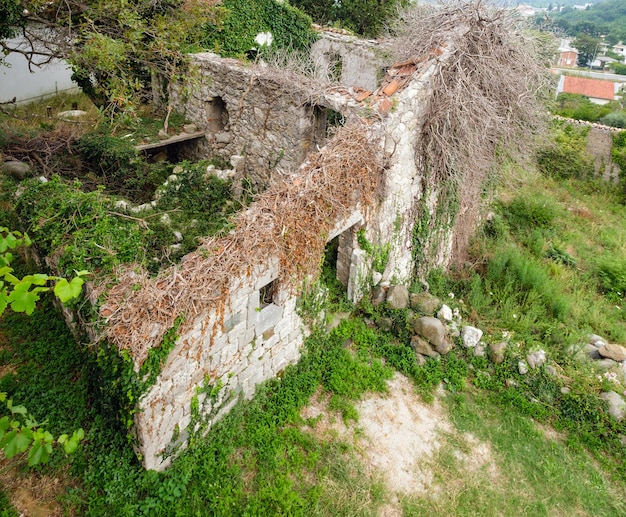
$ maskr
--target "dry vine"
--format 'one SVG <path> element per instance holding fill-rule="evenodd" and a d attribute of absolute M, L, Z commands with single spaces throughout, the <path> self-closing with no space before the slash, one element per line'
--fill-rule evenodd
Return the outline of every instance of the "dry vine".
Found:
<path fill-rule="evenodd" d="M 198 250 L 186 256 L 180 264 L 163 271 L 154 279 L 136 266 L 126 267 L 117 272 L 117 283 L 108 290 L 105 304 L 101 305 L 100 314 L 107 319 L 105 334 L 116 347 L 130 351 L 136 365 L 142 364 L 151 348 L 159 345 L 164 334 L 181 314 L 186 315 L 181 334 L 193 325 L 195 317 L 209 306 L 219 308 L 234 280 L 250 275 L 254 267 L 263 267 L 271 256 L 280 260 L 280 283 L 297 289 L 298 283 L 307 276 L 317 274 L 327 237 L 334 224 L 351 214 L 359 205 L 363 211 L 374 204 L 381 164 L 380 146 L 364 125 L 356 124 L 339 130 L 329 144 L 318 153 L 311 155 L 296 174 L 288 176 L 275 175 L 269 187 L 249 209 L 238 216 L 235 229 L 226 236 L 205 240 Z"/>
<path fill-rule="evenodd" d="M 395 29 L 396 38 L 393 44 L 402 59 L 426 55 L 434 49 L 445 49 L 432 79 L 421 139 L 416 158 L 426 172 L 430 189 L 452 188 L 456 193 L 460 212 L 455 227 L 454 258 L 460 260 L 475 221 L 482 186 L 497 157 L 513 153 L 520 158 L 527 152 L 533 136 L 544 125 L 540 99 L 548 83 L 547 69 L 542 64 L 542 49 L 537 38 L 527 33 L 524 21 L 513 10 L 492 6 L 480 0 L 455 0 L 435 6 L 419 5 L 402 13 L 401 22 Z"/>

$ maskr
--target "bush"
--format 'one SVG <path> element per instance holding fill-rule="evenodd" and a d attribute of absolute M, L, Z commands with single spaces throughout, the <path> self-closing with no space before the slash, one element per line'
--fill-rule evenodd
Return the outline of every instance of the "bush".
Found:
<path fill-rule="evenodd" d="M 598 121 L 601 123 L 608 126 L 619 128 L 626 128 L 626 112 L 622 111 L 614 111 L 603 117 Z"/>
<path fill-rule="evenodd" d="M 621 75 L 626 75 L 626 64 L 618 63 L 614 63 L 613 62 L 612 67 L 615 73 Z"/>
<path fill-rule="evenodd" d="M 611 297 L 614 297 L 620 299 L 626 297 L 626 261 L 613 258 L 605 260 L 599 264 L 597 274 L 599 278 L 602 291 Z"/>
<path fill-rule="evenodd" d="M 594 122 L 611 112 L 612 107 L 608 105 L 600 105 L 592 103 L 588 97 L 578 94 L 561 93 L 557 98 L 557 105 L 553 112 L 561 116 L 578 120 L 582 120 Z"/>
<path fill-rule="evenodd" d="M 568 124 L 558 123 L 554 129 L 554 141 L 553 145 L 540 149 L 536 156 L 536 161 L 539 171 L 545 175 L 560 179 L 567 179 L 572 178 L 583 179 L 593 175 L 594 169 L 591 159 L 585 155 L 584 150 L 586 143 L 586 137 L 589 131 L 589 127 L 581 128 Z"/>
<path fill-rule="evenodd" d="M 208 24 L 204 30 L 205 36 L 204 40 L 200 42 L 205 48 L 209 48 L 224 56 L 244 57 L 254 48 L 259 48 L 254 38 L 261 32 L 271 32 L 273 39 L 272 47 L 299 50 L 306 50 L 317 37 L 311 27 L 311 20 L 309 16 L 284 2 L 280 3 L 273 0 L 224 0 L 221 4 L 225 11 L 225 15 L 218 25 Z"/>
<path fill-rule="evenodd" d="M 534 228 L 549 228 L 552 224 L 558 213 L 558 208 L 555 203 L 548 199 L 530 199 L 523 196 L 518 196 L 511 201 L 507 206 L 503 207 L 503 215 L 513 229 L 524 232 L 529 231 Z"/>

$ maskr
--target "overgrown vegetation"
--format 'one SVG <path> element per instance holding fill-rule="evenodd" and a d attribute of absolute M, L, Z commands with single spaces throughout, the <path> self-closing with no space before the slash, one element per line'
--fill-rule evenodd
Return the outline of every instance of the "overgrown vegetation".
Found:
<path fill-rule="evenodd" d="M 590 122 L 598 122 L 605 125 L 613 127 L 622 128 L 626 128 L 626 112 L 623 108 L 621 101 L 612 101 L 606 104 L 600 105 L 591 102 L 588 97 L 577 94 L 562 93 L 558 95 L 556 103 L 552 110 L 555 114 L 568 118 L 576 120 L 582 120 Z"/>

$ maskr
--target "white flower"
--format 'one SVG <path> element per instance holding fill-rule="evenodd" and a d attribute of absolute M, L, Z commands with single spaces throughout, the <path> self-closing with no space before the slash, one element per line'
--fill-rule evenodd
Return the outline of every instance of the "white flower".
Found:
<path fill-rule="evenodd" d="M 263 33 L 258 33 L 256 37 L 255 36 L 255 41 L 258 45 L 263 46 L 270 46 L 273 40 L 273 36 L 270 31 L 265 33 L 261 32 Z"/>

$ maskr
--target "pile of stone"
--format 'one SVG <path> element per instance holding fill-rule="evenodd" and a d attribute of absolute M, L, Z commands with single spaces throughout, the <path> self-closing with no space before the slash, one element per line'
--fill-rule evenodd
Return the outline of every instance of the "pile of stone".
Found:
<path fill-rule="evenodd" d="M 395 309 L 411 309 L 415 314 L 412 320 L 414 334 L 411 339 L 411 346 L 415 352 L 417 361 L 421 366 L 429 358 L 435 358 L 449 353 L 454 347 L 456 342 L 465 348 L 473 351 L 474 356 L 488 357 L 495 364 L 500 364 L 504 361 L 508 345 L 507 341 L 498 341 L 488 345 L 482 341 L 483 333 L 481 329 L 468 325 L 463 325 L 458 309 L 452 309 L 428 292 L 410 293 L 406 286 L 389 286 L 381 284 L 372 291 L 372 302 L 375 306 L 385 303 L 389 307 Z M 583 360 L 591 360 L 600 373 L 600 378 L 615 384 L 615 389 L 621 391 L 626 385 L 626 347 L 609 343 L 598 335 L 590 335 L 588 343 L 581 347 L 572 347 L 570 352 Z M 543 368 L 551 375 L 558 375 L 555 366 L 548 364 L 545 349 L 532 350 L 517 362 L 519 375 L 525 375 L 531 370 Z M 613 390 L 607 390 L 600 395 L 607 402 L 609 414 L 620 422 L 626 415 L 626 390 L 623 395 Z M 570 389 L 564 386 L 561 391 L 566 394 Z"/>

